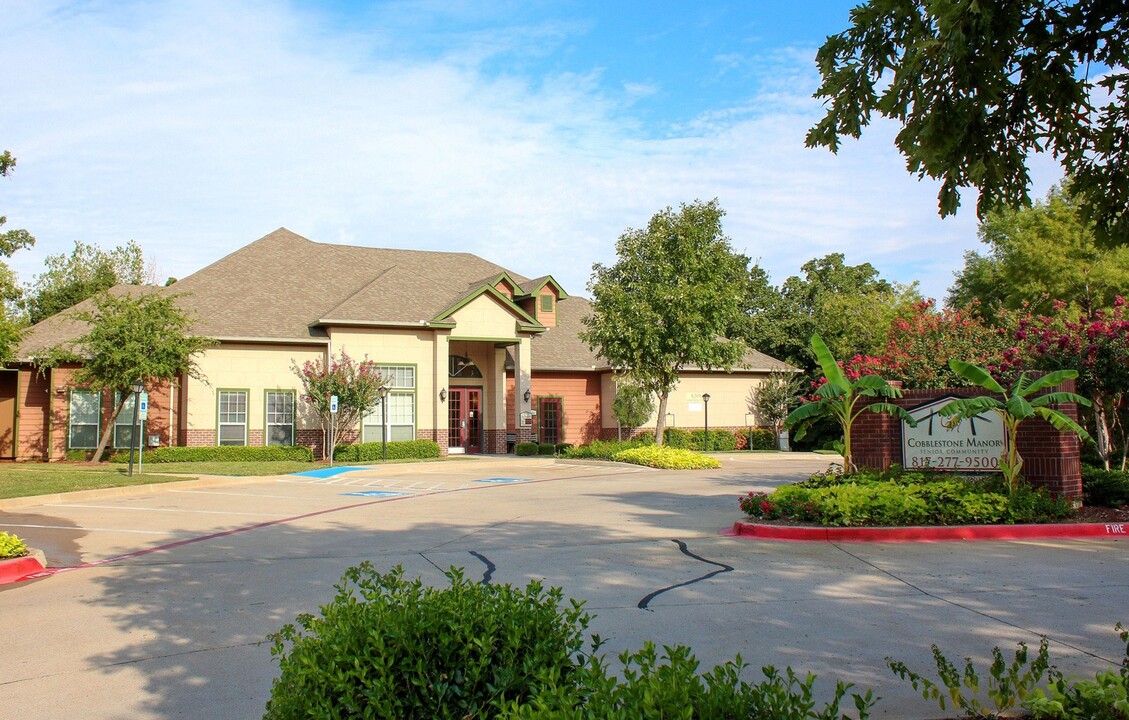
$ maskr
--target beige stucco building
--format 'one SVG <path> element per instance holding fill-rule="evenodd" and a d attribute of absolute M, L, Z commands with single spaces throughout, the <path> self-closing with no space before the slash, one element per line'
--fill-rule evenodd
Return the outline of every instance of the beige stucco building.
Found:
<path fill-rule="evenodd" d="M 324 432 L 304 401 L 293 366 L 343 353 L 375 361 L 392 387 L 386 403 L 343 434 L 360 441 L 433 439 L 449 453 L 505 452 L 518 440 L 581 444 L 599 437 L 615 437 L 619 428 L 610 407 L 616 391 L 616 373 L 577 337 L 590 306 L 584 298 L 569 295 L 550 274 L 531 280 L 470 254 L 370 248 L 316 243 L 281 228 L 167 288 L 144 291 L 173 293 L 195 321 L 194 331 L 219 341 L 197 358 L 205 381 L 185 377 L 149 390 L 151 410 L 145 433 L 146 443 L 182 445 L 304 444 L 321 451 Z M 82 334 L 71 310 L 33 326 L 20 348 L 21 362 L 0 374 L 0 458 L 55 459 L 88 447 L 107 422 L 113 398 L 74 386 L 71 367 L 39 374 L 33 363 L 37 352 Z M 752 352 L 731 372 L 686 371 L 668 406 L 668 425 L 701 429 L 706 421 L 703 394 L 709 393 L 709 426 L 735 428 L 758 424 L 745 403 L 751 389 L 772 371 L 792 368 L 763 354 Z"/>

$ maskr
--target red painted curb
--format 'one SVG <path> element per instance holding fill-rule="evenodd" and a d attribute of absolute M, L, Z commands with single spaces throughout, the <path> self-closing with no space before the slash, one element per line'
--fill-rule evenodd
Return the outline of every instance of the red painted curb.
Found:
<path fill-rule="evenodd" d="M 962 540 L 976 541 L 1063 538 L 1095 538 L 1108 539 L 1129 538 L 1129 524 L 1111 523 L 1024 525 L 899 527 L 834 528 L 768 525 L 737 521 L 725 534 L 766 540 L 844 542 L 932 542 Z"/>
<path fill-rule="evenodd" d="M 0 585 L 16 582 L 36 573 L 43 571 L 44 567 L 37 558 L 30 556 L 0 560 Z"/>

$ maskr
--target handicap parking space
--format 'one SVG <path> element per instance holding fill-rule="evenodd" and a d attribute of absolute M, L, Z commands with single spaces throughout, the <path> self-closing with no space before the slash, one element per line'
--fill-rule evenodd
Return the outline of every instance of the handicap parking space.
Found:
<path fill-rule="evenodd" d="M 491 458 L 441 463 L 363 467 L 323 477 L 291 476 L 169 488 L 128 497 L 61 502 L 0 513 L 2 522 L 63 519 L 80 538 L 75 554 L 87 566 L 46 579 L 0 587 L 0 603 L 10 628 L 34 628 L 33 632 L 6 632 L 7 663 L 0 669 L 0 706 L 19 708 L 27 720 L 64 716 L 80 694 L 88 717 L 260 718 L 275 669 L 262 639 L 296 616 L 329 602 L 344 569 L 364 561 L 439 585 L 452 565 L 479 582 L 556 585 L 596 614 L 590 630 L 607 639 L 609 652 L 638 647 L 645 641 L 692 646 L 705 668 L 740 654 L 755 667 L 770 663 L 878 689 L 886 699 L 874 718 L 931 718 L 930 707 L 893 680 L 883 660 L 890 655 L 921 669 L 931 667 L 930 643 L 936 642 L 953 658 L 989 659 L 990 648 L 1050 636 L 1054 658 L 1066 672 L 1089 671 L 1117 662 L 1119 647 L 1112 630 L 1129 591 L 1129 542 L 1122 540 L 901 544 L 782 543 L 724 536 L 720 532 L 739 517 L 736 499 L 753 487 L 768 486 L 827 468 L 825 456 L 720 454 L 721 470 L 677 473 L 597 463 Z M 31 527 L 19 534 L 39 540 Z"/>

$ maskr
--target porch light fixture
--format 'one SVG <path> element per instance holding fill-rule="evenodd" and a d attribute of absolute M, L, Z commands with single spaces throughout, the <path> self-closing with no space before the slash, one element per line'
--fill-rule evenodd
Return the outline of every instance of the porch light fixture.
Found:
<path fill-rule="evenodd" d="M 446 402 L 447 392 L 445 388 L 444 388 L 440 390 L 439 395 L 440 402 Z"/>
<path fill-rule="evenodd" d="M 530 402 L 531 398 L 531 393 L 530 389 L 527 388 L 524 393 L 524 398 L 525 402 Z"/>

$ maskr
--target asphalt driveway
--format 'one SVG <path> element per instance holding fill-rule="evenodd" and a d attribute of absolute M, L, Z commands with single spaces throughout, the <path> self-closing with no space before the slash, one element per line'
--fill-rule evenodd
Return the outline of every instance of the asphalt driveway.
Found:
<path fill-rule="evenodd" d="M 941 714 L 885 669 L 889 655 L 922 670 L 931 667 L 929 644 L 937 642 L 951 658 L 987 658 L 992 647 L 1051 638 L 1052 659 L 1066 672 L 1091 672 L 1118 663 L 1123 652 L 1112 627 L 1129 619 L 1129 541 L 1122 539 L 909 544 L 783 543 L 728 537 L 719 533 L 740 517 L 735 499 L 750 489 L 783 483 L 827 467 L 826 457 L 797 454 L 722 456 L 722 471 L 663 472 L 640 468 L 534 459 L 496 458 L 370 468 L 331 477 L 296 476 L 169 485 L 150 491 L 86 495 L 3 507 L 0 528 L 23 536 L 63 571 L 42 579 L 0 587 L 4 660 L 0 665 L 0 707 L 22 718 L 259 718 L 276 668 L 262 639 L 287 621 L 328 601 L 343 570 L 366 559 L 441 583 L 443 569 L 456 565 L 489 582 L 522 584 L 535 577 L 587 602 L 596 619 L 590 629 L 609 639 L 608 653 L 644 642 L 691 645 L 706 668 L 740 653 L 754 668 L 768 663 L 818 673 L 823 691 L 842 678 L 883 695 L 876 717 L 917 718 Z"/>

